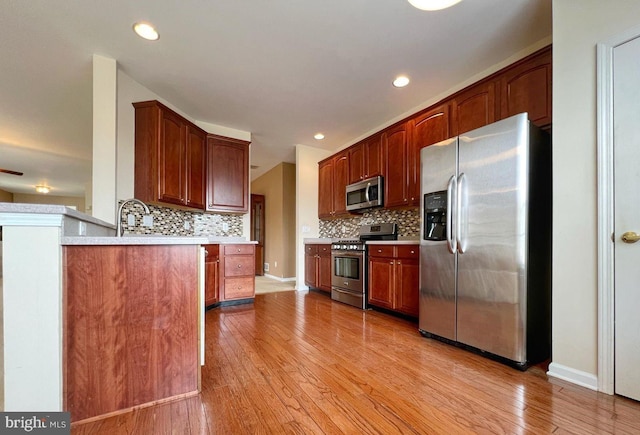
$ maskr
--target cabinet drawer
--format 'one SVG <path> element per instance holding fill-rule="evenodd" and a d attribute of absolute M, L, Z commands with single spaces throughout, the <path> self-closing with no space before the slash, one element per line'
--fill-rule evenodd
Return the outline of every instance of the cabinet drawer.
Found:
<path fill-rule="evenodd" d="M 318 245 L 307 244 L 306 246 L 305 244 L 305 253 L 309 255 L 316 255 L 318 251 Z"/>
<path fill-rule="evenodd" d="M 255 273 L 255 261 L 253 256 L 231 256 L 225 258 L 224 265 L 224 277 L 235 276 L 253 276 Z"/>
<path fill-rule="evenodd" d="M 394 257 L 394 245 L 369 245 L 369 256 L 374 257 Z"/>
<path fill-rule="evenodd" d="M 253 298 L 255 293 L 254 288 L 254 277 L 229 278 L 225 278 L 224 283 L 224 300 L 249 298 Z"/>
<path fill-rule="evenodd" d="M 254 253 L 254 244 L 239 244 L 237 245 L 224 245 L 224 255 L 250 255 Z"/>
<path fill-rule="evenodd" d="M 397 258 L 418 259 L 419 257 L 419 245 L 397 245 Z"/>

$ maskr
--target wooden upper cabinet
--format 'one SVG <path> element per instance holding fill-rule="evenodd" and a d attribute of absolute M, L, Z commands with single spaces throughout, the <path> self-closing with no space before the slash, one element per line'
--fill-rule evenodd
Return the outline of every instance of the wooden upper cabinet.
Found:
<path fill-rule="evenodd" d="M 467 89 L 456 95 L 453 100 L 453 124 L 454 128 L 453 135 L 458 135 L 489 124 L 497 120 L 496 113 L 496 96 L 495 85 L 492 80 L 487 82 L 482 82 Z"/>
<path fill-rule="evenodd" d="M 206 210 L 228 212 L 247 213 L 249 205 L 249 142 L 210 134 L 207 138 L 207 205 Z"/>
<path fill-rule="evenodd" d="M 318 212 L 319 218 L 325 218 L 332 217 L 334 209 L 333 206 L 333 175 L 334 159 L 330 159 L 319 163 L 319 180 Z"/>
<path fill-rule="evenodd" d="M 188 125 L 187 127 L 186 154 L 186 205 L 190 207 L 201 209 L 205 209 L 206 187 L 206 132 Z"/>
<path fill-rule="evenodd" d="M 205 175 L 205 132 L 157 101 L 133 103 L 135 110 L 135 168 L 134 197 L 149 203 L 173 204 L 203 210 L 205 195 L 204 187 Z"/>
<path fill-rule="evenodd" d="M 346 187 L 349 183 L 349 161 L 347 152 L 342 152 L 336 156 L 334 166 L 334 189 L 333 193 L 334 211 L 334 215 L 342 215 L 347 214 L 346 205 Z"/>
<path fill-rule="evenodd" d="M 160 191 L 159 200 L 165 202 L 172 203 L 180 205 L 185 204 L 186 190 L 185 186 L 186 176 L 186 157 L 185 153 L 186 145 L 186 125 L 180 117 L 172 112 L 162 111 L 161 133 L 161 139 L 159 143 L 160 181 Z"/>
<path fill-rule="evenodd" d="M 450 106 L 451 102 L 446 102 L 438 106 L 432 108 L 427 111 L 420 114 L 413 119 L 413 143 L 419 153 L 420 149 L 447 139 L 453 136 L 451 132 Z"/>
<path fill-rule="evenodd" d="M 552 109 L 552 47 L 548 47 L 508 69 L 500 76 L 501 100 L 501 119 L 526 111 L 532 123 L 542 128 L 549 127 L 552 121 L 551 113 Z"/>
<path fill-rule="evenodd" d="M 319 162 L 319 191 L 318 214 L 319 218 L 330 218 L 348 214 L 346 207 L 346 187 L 349 183 L 349 153 L 345 150 L 324 161 Z"/>
<path fill-rule="evenodd" d="M 407 122 L 396 126 L 384 131 L 382 137 L 385 168 L 384 190 L 385 194 L 384 202 L 386 207 L 404 206 L 409 204 L 409 166 L 410 156 L 411 122 Z"/>
<path fill-rule="evenodd" d="M 419 206 L 420 186 L 421 181 L 420 176 L 420 150 L 425 147 L 444 140 L 452 136 L 451 131 L 450 102 L 446 102 L 419 114 L 412 121 L 412 138 L 410 146 L 409 177 L 409 201 L 410 205 Z"/>
<path fill-rule="evenodd" d="M 355 183 L 371 177 L 382 175 L 383 171 L 382 158 L 382 145 L 381 136 L 378 134 L 353 146 L 348 149 L 349 157 L 349 183 Z"/>

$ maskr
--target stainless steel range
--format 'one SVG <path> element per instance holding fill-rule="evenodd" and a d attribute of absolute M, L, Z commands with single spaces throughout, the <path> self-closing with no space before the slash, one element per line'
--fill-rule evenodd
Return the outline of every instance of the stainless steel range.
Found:
<path fill-rule="evenodd" d="M 366 225 L 360 226 L 358 239 L 348 239 L 340 240 L 332 244 L 331 250 L 332 264 L 332 288 L 331 295 L 332 299 L 341 302 L 363 309 L 367 308 L 367 268 L 368 262 L 366 240 L 397 240 L 397 227 L 395 223 L 383 223 L 385 224 Z"/>

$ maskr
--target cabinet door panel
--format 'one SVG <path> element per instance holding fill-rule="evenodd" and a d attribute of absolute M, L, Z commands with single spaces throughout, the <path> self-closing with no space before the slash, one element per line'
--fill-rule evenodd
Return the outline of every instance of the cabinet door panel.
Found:
<path fill-rule="evenodd" d="M 389 258 L 370 258 L 369 263 L 368 303 L 370 304 L 389 309 L 393 309 L 393 259 Z"/>
<path fill-rule="evenodd" d="M 523 112 L 528 112 L 529 119 L 536 125 L 540 127 L 546 127 L 551 124 L 552 97 L 552 70 L 551 47 L 532 58 L 506 71 L 501 78 L 502 103 L 501 108 L 501 119 Z"/>
<path fill-rule="evenodd" d="M 186 199 L 186 205 L 194 208 L 205 209 L 206 156 L 206 133 L 191 126 L 187 126 L 186 147 Z"/>
<path fill-rule="evenodd" d="M 318 277 L 317 285 L 318 283 L 318 288 L 327 292 L 331 292 L 331 255 L 320 255 L 318 258 Z"/>
<path fill-rule="evenodd" d="M 182 120 L 172 113 L 163 111 L 161 125 L 161 137 L 159 153 L 159 181 L 160 185 L 159 190 L 159 200 L 165 202 L 181 205 L 185 202 L 184 194 L 185 190 L 185 125 Z"/>
<path fill-rule="evenodd" d="M 383 154 L 382 139 L 380 135 L 376 135 L 376 136 L 366 141 L 364 147 L 364 174 L 363 178 L 370 178 L 376 176 L 383 175 Z"/>
<path fill-rule="evenodd" d="M 320 218 L 324 218 L 331 217 L 333 213 L 333 195 L 332 193 L 334 189 L 333 174 L 333 159 L 326 161 L 319 164 L 319 194 L 318 213 Z"/>
<path fill-rule="evenodd" d="M 245 142 L 224 139 L 210 135 L 207 145 L 207 210 L 214 211 L 225 211 L 248 212 L 248 166 L 249 144 Z"/>
<path fill-rule="evenodd" d="M 385 184 L 384 188 L 385 192 L 385 207 L 408 205 L 409 165 L 409 141 L 407 128 L 407 124 L 402 124 L 387 131 L 383 134 L 384 152 L 386 162 L 385 175 Z"/>
<path fill-rule="evenodd" d="M 452 136 L 450 126 L 449 103 L 447 102 L 428 111 L 414 118 L 414 137 L 413 141 L 419 154 L 420 149 L 447 139 Z"/>
<path fill-rule="evenodd" d="M 310 287 L 314 288 L 318 287 L 318 283 L 316 282 L 317 272 L 317 264 L 316 260 L 317 258 L 315 254 L 305 254 L 305 284 Z"/>
<path fill-rule="evenodd" d="M 406 314 L 417 317 L 419 313 L 419 262 L 415 260 L 398 260 L 396 263 L 396 300 L 395 309 Z"/>
<path fill-rule="evenodd" d="M 355 183 L 364 179 L 365 173 L 365 156 L 364 145 L 365 144 L 361 143 L 349 148 L 349 183 Z"/>
<path fill-rule="evenodd" d="M 475 86 L 465 91 L 454 98 L 454 121 L 457 128 L 457 134 L 462 134 L 471 130 L 490 124 L 496 120 L 496 110 L 495 86 L 493 82 L 486 82 Z"/>
<path fill-rule="evenodd" d="M 348 155 L 346 152 L 336 157 L 334 165 L 334 179 L 333 202 L 334 216 L 347 214 L 346 205 L 346 186 L 348 185 L 349 171 L 349 162 Z"/>

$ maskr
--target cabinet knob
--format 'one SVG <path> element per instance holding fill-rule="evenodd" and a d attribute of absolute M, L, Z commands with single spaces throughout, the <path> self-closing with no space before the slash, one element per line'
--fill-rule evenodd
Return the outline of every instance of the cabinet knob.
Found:
<path fill-rule="evenodd" d="M 241 248 L 237 248 L 237 252 L 240 252 L 241 250 Z"/>
<path fill-rule="evenodd" d="M 410 253 L 413 254 L 416 252 L 413 250 L 411 250 Z"/>
<path fill-rule="evenodd" d="M 243 266 L 240 264 L 238 264 L 237 267 L 240 268 Z"/>
<path fill-rule="evenodd" d="M 392 265 L 395 263 L 392 261 L 390 261 L 390 264 Z"/>
<path fill-rule="evenodd" d="M 206 249 L 204 252 L 206 257 L 207 255 L 208 257 L 209 253 Z"/>
<path fill-rule="evenodd" d="M 398 260 L 396 264 L 401 265 L 402 264 L 400 260 Z"/>
<path fill-rule="evenodd" d="M 383 251 L 380 249 L 378 249 L 378 253 L 381 253 Z"/>

